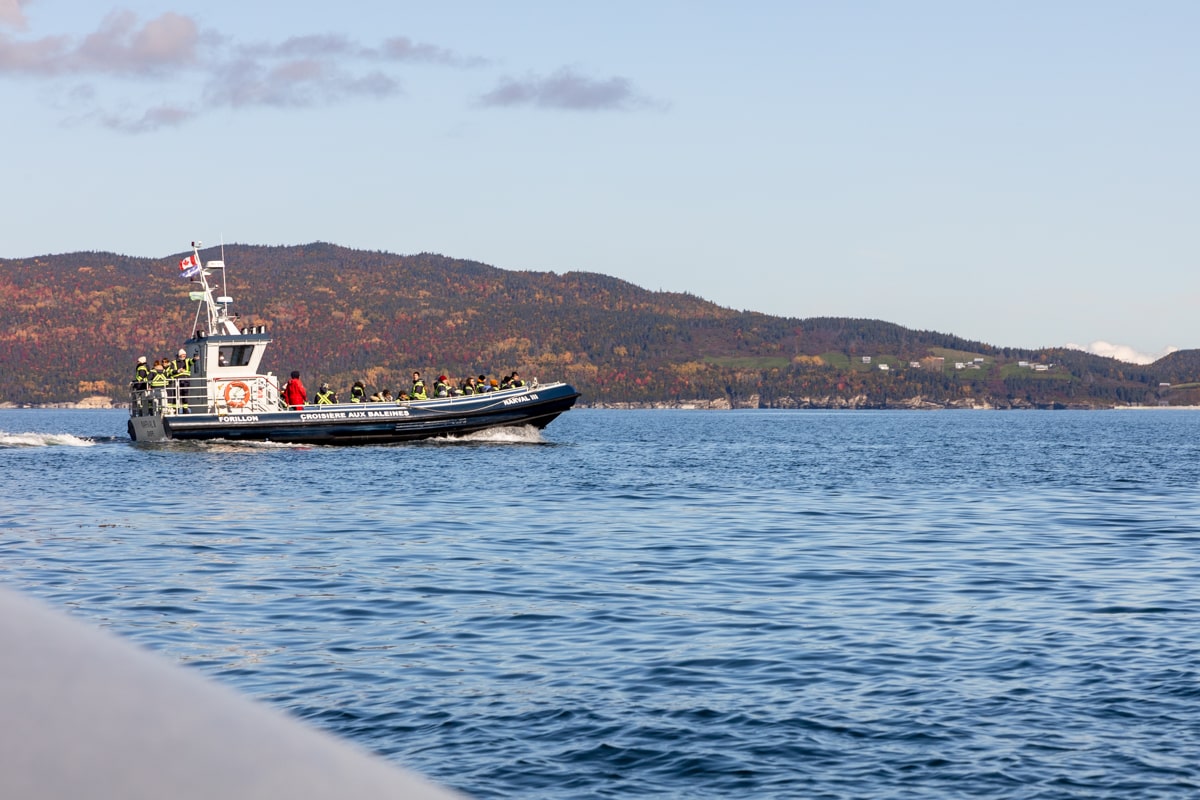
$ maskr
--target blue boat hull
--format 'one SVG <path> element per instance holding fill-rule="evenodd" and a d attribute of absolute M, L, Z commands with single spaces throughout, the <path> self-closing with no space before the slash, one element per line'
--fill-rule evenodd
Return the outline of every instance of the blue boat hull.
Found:
<path fill-rule="evenodd" d="M 168 440 L 192 440 L 264 441 L 295 444 L 343 445 L 382 444 L 451 435 L 457 436 L 497 427 L 530 426 L 542 428 L 573 406 L 579 395 L 569 384 L 553 384 L 541 387 L 461 397 L 399 403 L 366 403 L 305 406 L 303 410 L 218 414 L 178 414 L 160 418 Z M 131 424 L 131 438 L 140 438 Z"/>

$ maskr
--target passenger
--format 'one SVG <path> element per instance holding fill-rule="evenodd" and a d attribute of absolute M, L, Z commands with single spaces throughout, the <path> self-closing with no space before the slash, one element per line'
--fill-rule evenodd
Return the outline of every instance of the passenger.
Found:
<path fill-rule="evenodd" d="M 525 383 L 520 377 L 517 371 L 513 370 L 511 377 L 511 384 L 512 388 L 521 388 L 525 387 Z"/>
<path fill-rule="evenodd" d="M 350 402 L 355 403 L 360 403 L 365 401 L 365 385 L 360 381 L 356 381 L 351 388 L 351 398 Z"/>
<path fill-rule="evenodd" d="M 300 410 L 304 407 L 307 397 L 307 392 L 301 380 L 299 371 L 291 371 L 291 378 L 284 387 L 283 396 L 285 401 L 291 409 Z"/>
<path fill-rule="evenodd" d="M 511 374 L 504 376 L 500 383 L 500 389 L 505 390 L 512 388 L 512 375 Z"/>
<path fill-rule="evenodd" d="M 162 360 L 155 360 L 149 382 L 150 388 L 164 388 L 169 384 L 169 379 L 164 368 L 164 364 Z"/>
<path fill-rule="evenodd" d="M 396 403 L 406 402 L 412 399 L 406 392 L 401 391 L 397 399 Z"/>
<path fill-rule="evenodd" d="M 188 377 L 192 374 L 194 366 L 194 359 L 188 358 L 185 350 L 181 348 L 177 353 L 177 357 L 173 363 L 173 377 Z"/>
<path fill-rule="evenodd" d="M 434 385 L 434 393 L 436 397 L 448 397 L 450 394 L 447 375 L 441 374 L 437 379 Z"/>
<path fill-rule="evenodd" d="M 378 391 L 372 394 L 369 399 L 370 402 L 383 402 L 383 396 L 382 391 Z"/>
<path fill-rule="evenodd" d="M 142 389 L 147 384 L 150 378 L 150 368 L 147 363 L 147 358 L 143 355 L 138 358 L 135 369 L 134 382 L 142 384 Z"/>
<path fill-rule="evenodd" d="M 488 391 L 492 392 L 499 391 L 499 383 L 497 379 L 490 379 L 489 384 Z"/>
<path fill-rule="evenodd" d="M 464 395 L 472 395 L 476 394 L 476 379 L 473 377 L 469 377 L 466 382 L 463 383 L 461 388 Z"/>
<path fill-rule="evenodd" d="M 419 372 L 415 371 L 413 373 L 413 382 L 412 389 L 410 393 L 413 399 L 418 400 L 425 400 L 427 397 L 424 383 L 421 378 Z"/>
<path fill-rule="evenodd" d="M 381 396 L 381 402 L 394 402 L 394 398 L 390 389 L 384 389 Z"/>
<path fill-rule="evenodd" d="M 477 387 L 476 389 L 477 393 L 481 393 L 487 391 L 487 379 L 484 374 L 480 374 L 477 379 Z"/>
<path fill-rule="evenodd" d="M 336 393 L 330 387 L 329 383 L 322 383 L 319 390 L 314 397 L 314 403 L 318 405 L 332 404 L 336 404 L 338 401 Z"/>

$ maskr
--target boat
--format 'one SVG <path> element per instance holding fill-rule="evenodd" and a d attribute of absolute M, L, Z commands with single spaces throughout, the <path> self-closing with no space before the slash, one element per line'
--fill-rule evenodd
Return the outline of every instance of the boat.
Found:
<path fill-rule="evenodd" d="M 233 299 L 223 291 L 225 271 L 224 258 L 201 263 L 200 242 L 192 242 L 192 255 L 180 261 L 181 275 L 193 282 L 189 298 L 198 303 L 192 337 L 185 341 L 182 349 L 192 362 L 190 374 L 165 381 L 133 382 L 130 386 L 129 436 L 133 441 L 149 443 L 216 440 L 321 445 L 376 445 L 447 436 L 454 437 L 495 428 L 529 426 L 541 429 L 574 405 L 580 393 L 563 381 L 541 384 L 535 379 L 529 385 L 475 394 L 398 401 L 287 405 L 280 380 L 273 373 L 260 371 L 265 351 L 273 339 L 263 324 L 239 328 L 237 315 L 231 311 Z"/>

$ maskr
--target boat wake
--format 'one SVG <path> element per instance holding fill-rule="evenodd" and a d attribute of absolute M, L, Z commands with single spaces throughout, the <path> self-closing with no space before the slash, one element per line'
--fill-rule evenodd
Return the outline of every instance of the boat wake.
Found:
<path fill-rule="evenodd" d="M 0 448 L 43 447 L 59 446 L 80 447 L 90 447 L 96 444 L 95 440 L 64 433 L 11 433 L 0 430 Z"/>
<path fill-rule="evenodd" d="M 431 443 L 451 444 L 460 443 L 530 444 L 543 444 L 547 441 L 542 435 L 542 431 L 533 425 L 527 425 L 518 427 L 498 427 L 459 436 L 446 436 L 430 439 Z"/>

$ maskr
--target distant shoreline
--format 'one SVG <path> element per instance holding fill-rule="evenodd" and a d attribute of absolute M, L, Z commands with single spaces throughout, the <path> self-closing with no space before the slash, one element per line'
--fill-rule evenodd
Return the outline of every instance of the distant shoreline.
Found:
<path fill-rule="evenodd" d="M 823 398 L 817 402 L 807 400 L 802 404 L 775 407 L 732 403 L 728 399 L 643 402 L 601 402 L 577 404 L 576 409 L 628 410 L 685 410 L 708 411 L 749 410 L 805 411 L 814 410 L 884 410 L 953 411 L 962 410 L 985 411 L 1030 410 L 1078 410 L 1097 411 L 1116 410 L 1139 411 L 1176 410 L 1200 410 L 1200 405 L 1077 405 L 1058 407 L 1043 407 L 1030 404 L 999 406 L 984 403 L 944 404 L 930 402 L 917 398 L 884 407 L 871 405 L 862 398 Z M 79 401 L 33 404 L 20 404 L 0 401 L 0 410 L 29 409 L 106 410 L 128 409 L 128 405 L 104 396 L 92 396 Z"/>

